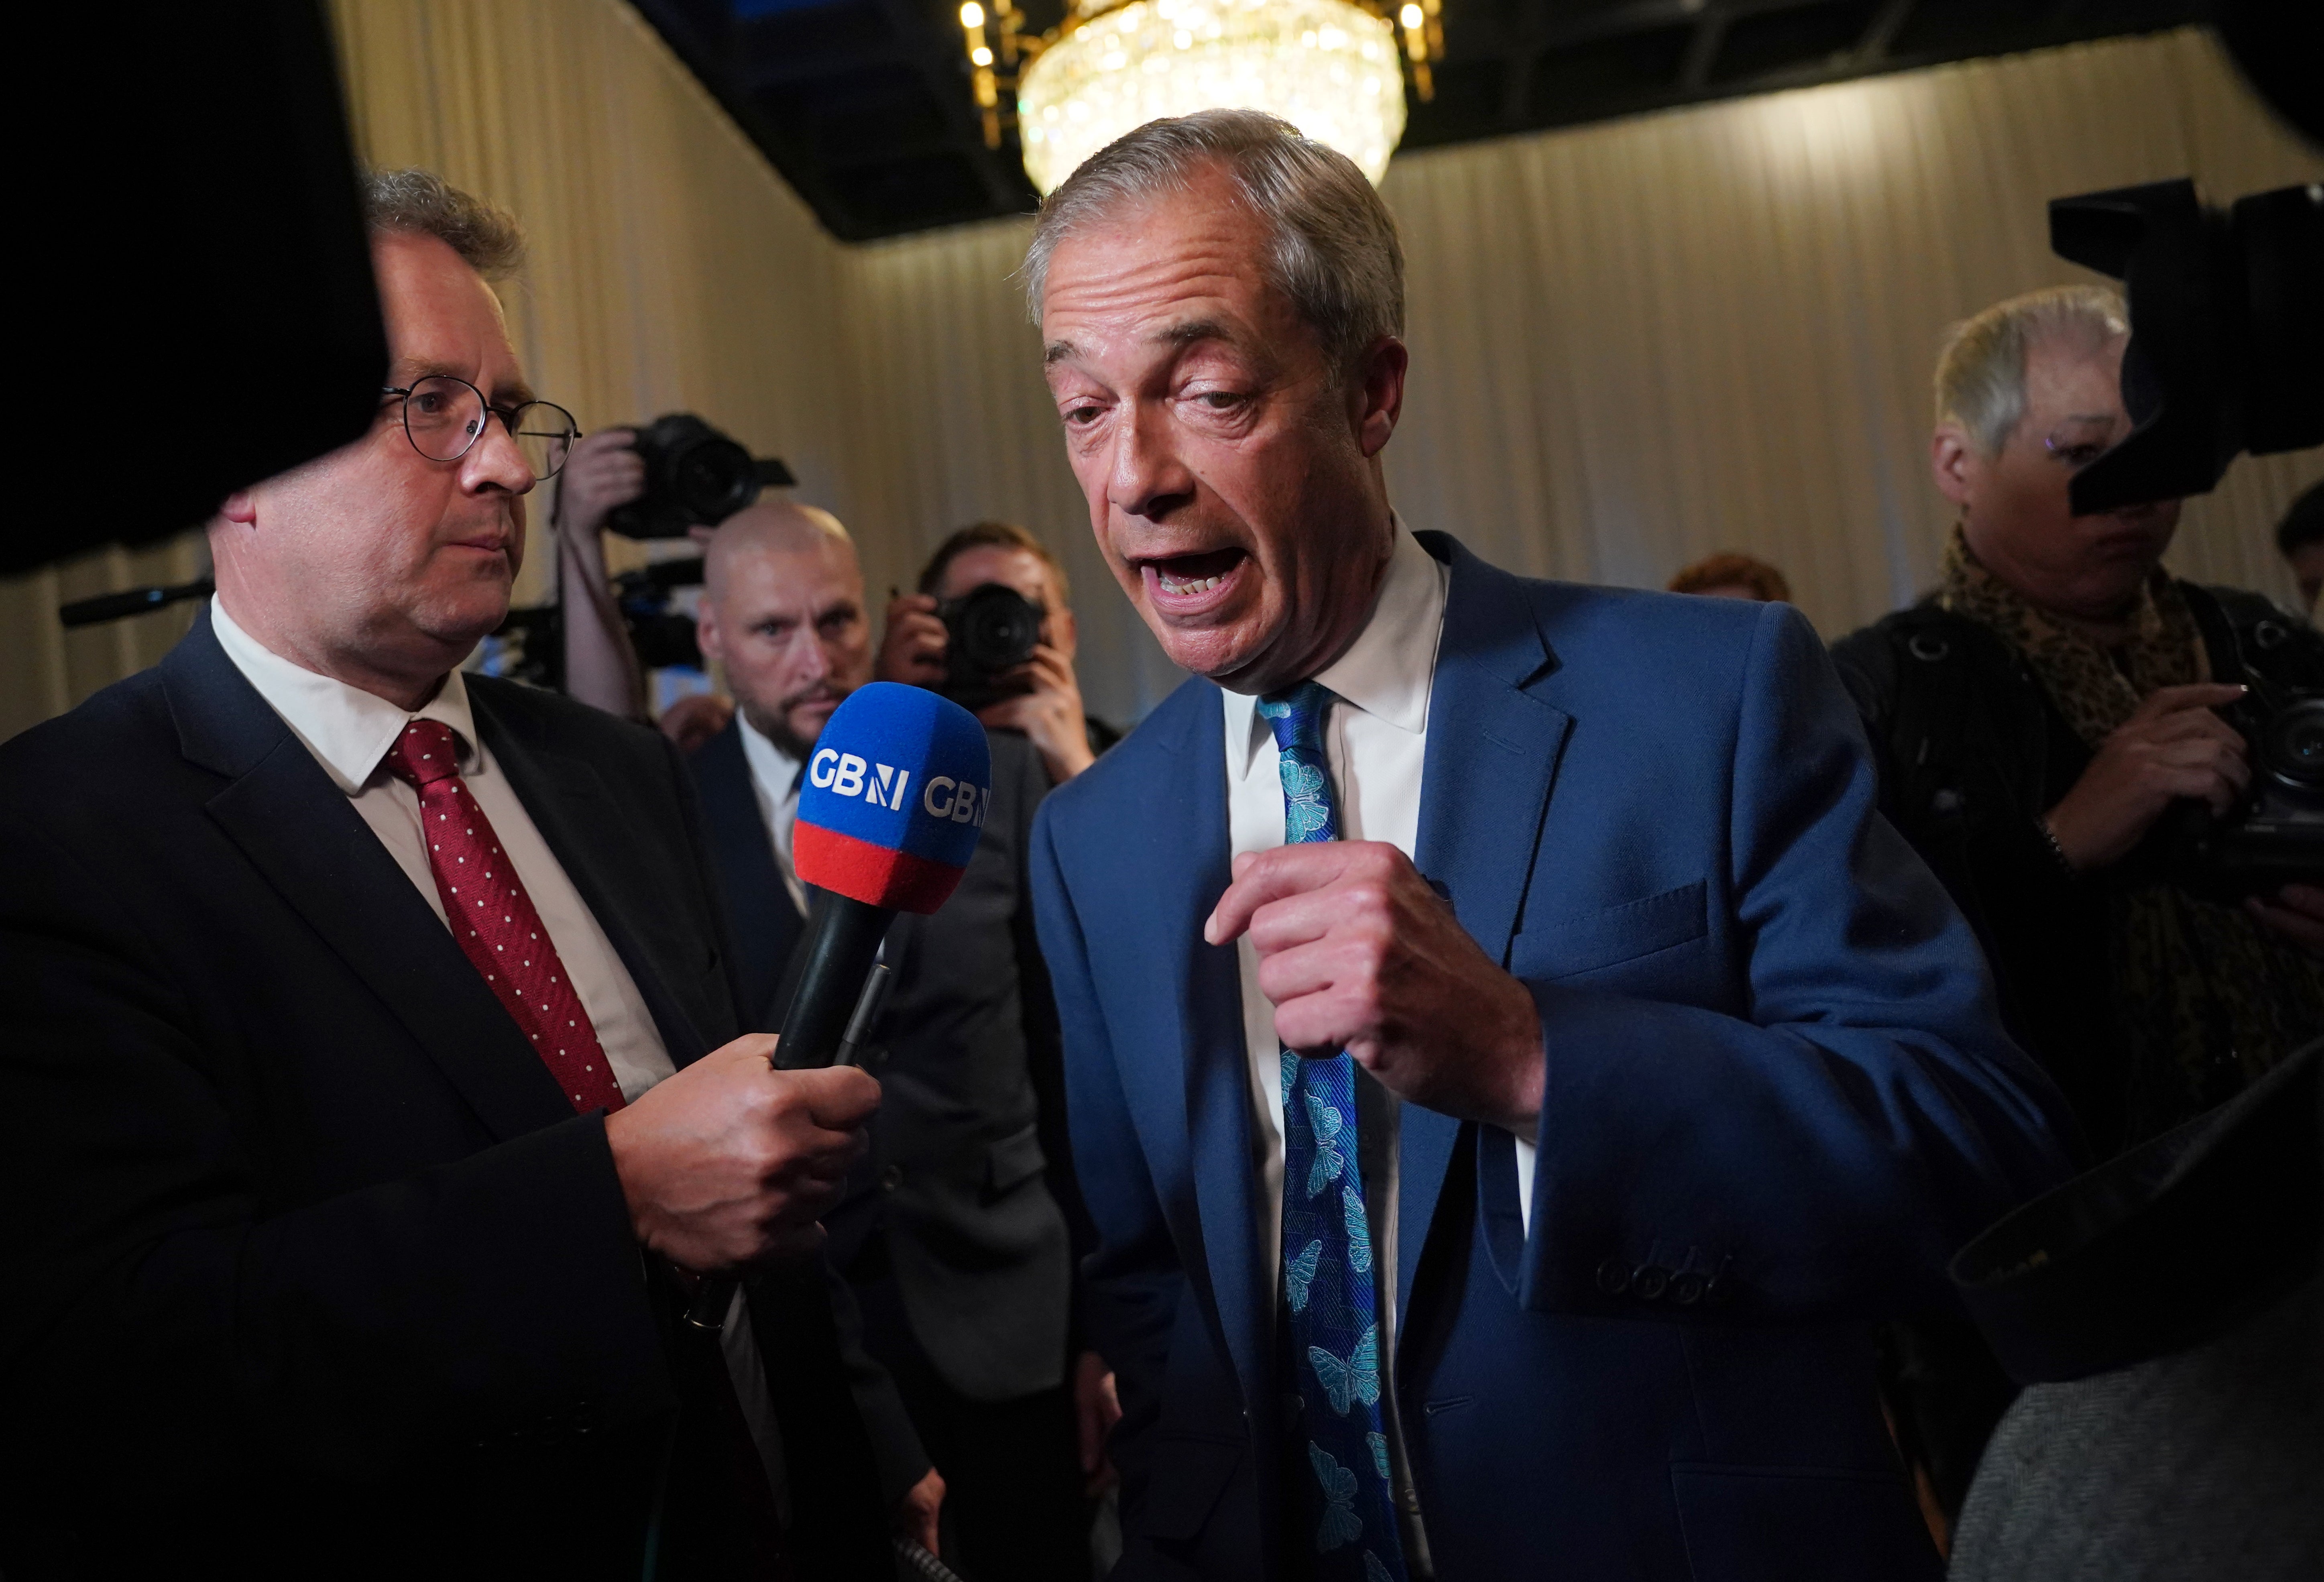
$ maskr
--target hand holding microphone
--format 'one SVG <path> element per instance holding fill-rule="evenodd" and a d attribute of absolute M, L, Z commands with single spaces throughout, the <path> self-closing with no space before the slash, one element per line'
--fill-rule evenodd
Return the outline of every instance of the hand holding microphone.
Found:
<path fill-rule="evenodd" d="M 717 1064 L 699 1086 L 732 1111 L 715 1115 L 674 1106 L 669 1126 L 650 1133 L 644 1121 L 624 1131 L 704 1140 L 704 1163 L 683 1192 L 656 1199 L 670 1212 L 642 1216 L 632 1193 L 632 1217 L 641 1238 L 687 1269 L 724 1272 L 814 1246 L 821 1235 L 812 1220 L 835 1204 L 846 1172 L 864 1146 L 857 1130 L 877 1107 L 878 1084 L 837 1060 L 865 1035 L 876 1005 L 875 967 L 887 929 L 899 909 L 934 913 L 951 894 L 974 850 L 991 790 L 990 751 L 982 726 L 960 706 L 922 689 L 877 681 L 858 689 L 833 713 L 807 764 L 791 845 L 799 878 L 818 892 L 779 1041 L 736 1040 L 608 1120 L 608 1131 L 703 1067 Z M 707 1281 L 688 1310 L 690 1323 L 716 1329 L 732 1304 L 733 1281 Z"/>
<path fill-rule="evenodd" d="M 635 1234 L 642 1244 L 674 1264 L 692 1270 L 727 1269 L 812 1253 L 824 1234 L 816 1221 L 837 1202 L 848 1170 L 865 1150 L 863 1128 L 880 1103 L 880 1086 L 863 1072 L 845 1068 L 769 1073 L 775 1038 L 757 1033 L 733 1041 L 690 1065 L 608 1118 L 606 1131 Z"/>

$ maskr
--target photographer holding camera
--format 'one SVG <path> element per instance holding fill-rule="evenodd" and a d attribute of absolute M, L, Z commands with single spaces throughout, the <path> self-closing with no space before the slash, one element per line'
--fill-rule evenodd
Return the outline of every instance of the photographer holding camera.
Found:
<path fill-rule="evenodd" d="M 2078 518 L 2068 503 L 2070 479 L 2131 430 L 2118 386 L 2128 325 L 2121 300 L 2103 288 L 2071 287 L 2035 292 L 1993 306 L 1955 328 L 1939 360 L 1932 456 L 1936 486 L 1960 511 L 1935 596 L 1838 643 L 1835 653 L 1884 763 L 1884 809 L 1944 880 L 1985 939 L 2014 1031 L 2066 1091 L 2095 1155 L 2104 1158 L 2222 1102 L 2324 1026 L 2324 882 L 2280 885 L 2230 904 L 2179 857 L 2176 837 L 2193 803 L 2231 819 L 2263 771 L 2228 711 L 2254 681 L 2278 690 L 2324 685 L 2324 639 L 2257 595 L 2186 583 L 2160 567 L 2180 517 L 2175 500 Z"/>
<path fill-rule="evenodd" d="M 644 610 L 619 597 L 605 564 L 603 536 L 608 531 L 640 541 L 690 539 L 704 546 L 717 524 L 753 504 L 765 486 L 786 486 L 797 481 L 780 460 L 753 458 L 742 444 L 693 414 L 673 412 L 643 425 L 613 428 L 588 435 L 575 444 L 556 504 L 564 692 L 623 717 L 649 720 L 645 671 L 652 665 L 696 661 L 690 621 L 666 614 L 666 594 Z M 678 700 L 658 722 L 666 735 L 689 752 L 724 728 L 733 710 L 729 699 L 699 693 Z M 664 629 L 675 623 L 686 659 L 656 652 L 672 646 Z"/>
<path fill-rule="evenodd" d="M 880 678 L 940 689 L 972 708 L 989 727 L 1020 732 L 1033 743 L 1056 785 L 1070 781 L 1121 736 L 1119 730 L 1085 714 L 1074 669 L 1077 632 L 1064 570 L 1052 553 L 1029 532 L 1013 524 L 985 521 L 959 530 L 939 545 L 921 574 L 916 593 L 891 600 L 878 668 Z"/>
<path fill-rule="evenodd" d="M 1982 937 L 2011 1031 L 2066 1093 L 2093 1159 L 2107 1158 L 2225 1101 L 2324 1028 L 2324 882 L 2282 884 L 2288 854 L 2269 884 L 2238 898 L 2231 876 L 2188 854 L 2189 825 L 2208 816 L 2232 829 L 2263 784 L 2284 794 L 2268 752 L 2299 735 L 2302 718 L 2279 714 L 2271 731 L 2255 707 L 2324 686 L 2324 638 L 2261 597 L 2173 578 L 2160 564 L 2180 519 L 2177 500 L 2077 517 L 2069 504 L 2070 480 L 2132 430 L 2118 386 L 2128 331 L 2126 307 L 2111 291 L 2077 285 L 1997 303 L 1953 329 L 1935 370 L 1934 482 L 1960 513 L 1933 596 L 1838 643 L 1833 656 L 1863 715 L 1881 772 L 1883 810 L 1936 872 Z M 1891 1391 L 1901 1432 L 1949 1517 L 1955 1515 L 1987 1433 L 2015 1392 L 1973 1335 L 1932 1324 L 1893 1331 Z M 2229 716 L 2254 725 L 2259 751 Z"/>

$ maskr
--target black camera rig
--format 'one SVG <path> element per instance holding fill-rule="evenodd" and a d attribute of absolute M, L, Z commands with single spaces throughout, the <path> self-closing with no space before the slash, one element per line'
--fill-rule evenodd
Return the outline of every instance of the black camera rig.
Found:
<path fill-rule="evenodd" d="M 753 458 L 743 446 L 698 417 L 687 413 L 668 413 L 633 430 L 636 451 L 646 465 L 647 489 L 638 499 L 611 511 L 604 524 L 609 531 L 639 540 L 683 538 L 693 526 L 714 526 L 755 502 L 763 486 L 789 487 L 798 480 L 779 458 Z"/>

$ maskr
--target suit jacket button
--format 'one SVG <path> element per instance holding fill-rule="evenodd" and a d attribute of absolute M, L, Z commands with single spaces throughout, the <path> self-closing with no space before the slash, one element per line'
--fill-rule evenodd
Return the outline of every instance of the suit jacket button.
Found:
<path fill-rule="evenodd" d="M 1628 1266 L 1617 1258 L 1609 1257 L 1600 1264 L 1596 1272 L 1596 1281 L 1600 1290 L 1606 1294 L 1618 1296 L 1628 1290 L 1631 1277 Z"/>
<path fill-rule="evenodd" d="M 1671 1281 L 1670 1295 L 1674 1302 L 1683 1306 L 1692 1305 L 1702 1300 L 1707 1285 L 1706 1278 L 1699 1272 L 1690 1271 L 1679 1272 Z"/>
<path fill-rule="evenodd" d="M 904 1179 L 904 1171 L 899 1165 L 891 1164 L 881 1172 L 880 1179 L 881 1190 L 889 1193 L 893 1193 L 899 1189 Z"/>
<path fill-rule="evenodd" d="M 1655 1300 L 1663 1296 L 1670 1281 L 1670 1272 L 1659 1265 L 1648 1264 L 1640 1267 L 1635 1273 L 1632 1291 L 1643 1300 Z"/>

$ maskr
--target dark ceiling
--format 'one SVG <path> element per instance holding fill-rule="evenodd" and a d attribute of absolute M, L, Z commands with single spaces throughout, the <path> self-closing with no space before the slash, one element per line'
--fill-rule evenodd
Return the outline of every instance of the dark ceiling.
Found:
<path fill-rule="evenodd" d="M 2204 15 L 2204 0 L 1443 0 L 1444 59 L 1436 68 L 1434 102 L 1413 102 L 1402 149 L 1424 148 L 1724 97 L 2181 24 Z M 853 242 L 1029 210 L 1038 203 L 1011 131 L 997 152 L 984 147 L 954 0 L 632 0 L 838 237 Z M 1032 31 L 1058 22 L 1062 0 L 1023 0 Z"/>

